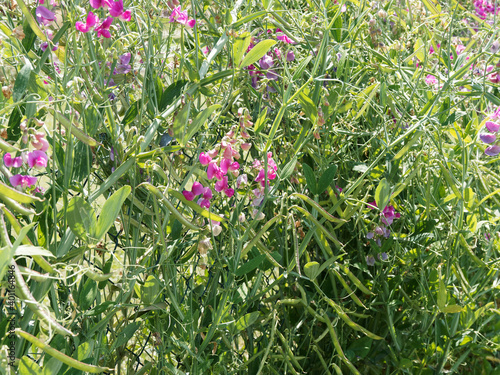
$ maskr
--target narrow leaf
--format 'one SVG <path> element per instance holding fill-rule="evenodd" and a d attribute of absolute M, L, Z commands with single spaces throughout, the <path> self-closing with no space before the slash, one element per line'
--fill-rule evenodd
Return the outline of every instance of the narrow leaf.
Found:
<path fill-rule="evenodd" d="M 233 45 L 233 56 L 234 66 L 238 66 L 242 59 L 244 54 L 248 48 L 251 42 L 251 34 L 248 32 L 244 32 L 237 37 Z"/>
<path fill-rule="evenodd" d="M 246 67 L 256 62 L 264 56 L 269 50 L 272 46 L 276 44 L 276 41 L 269 39 L 260 42 L 250 50 L 243 60 L 241 64 L 241 68 Z"/>
<path fill-rule="evenodd" d="M 380 181 L 380 182 L 376 190 L 375 195 L 375 199 L 377 206 L 380 210 L 383 210 L 387 205 L 390 199 L 390 186 L 386 179 L 385 178 Z"/>
<path fill-rule="evenodd" d="M 124 186 L 109 197 L 104 204 L 97 223 L 97 228 L 95 234 L 95 239 L 97 242 L 101 240 L 109 229 L 112 226 L 118 215 L 124 202 L 129 195 L 131 191 L 131 186 Z"/>
<path fill-rule="evenodd" d="M 308 164 L 304 163 L 301 165 L 303 166 L 303 170 L 306 181 L 307 186 L 309 190 L 313 195 L 317 195 L 316 181 L 313 170 L 312 169 Z"/>
<path fill-rule="evenodd" d="M 68 224 L 73 233 L 79 238 L 89 243 L 89 234 L 91 238 L 95 237 L 97 222 L 96 214 L 90 204 L 81 196 L 75 196 L 69 203 L 67 208 L 66 215 Z"/>

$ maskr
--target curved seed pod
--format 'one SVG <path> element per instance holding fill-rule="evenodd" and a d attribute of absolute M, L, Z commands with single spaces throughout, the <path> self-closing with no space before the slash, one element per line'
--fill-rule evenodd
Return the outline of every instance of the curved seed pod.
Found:
<path fill-rule="evenodd" d="M 58 333 L 64 336 L 77 336 L 57 322 L 41 304 L 34 298 L 25 282 L 20 270 L 13 259 L 10 264 L 16 268 L 14 270 L 16 282 L 16 293 L 20 299 L 24 301 L 27 305 L 39 318 L 45 322 Z"/>
<path fill-rule="evenodd" d="M 49 345 L 32 335 L 18 328 L 15 331 L 17 335 L 23 338 L 28 341 L 32 344 L 38 347 L 46 353 L 62 362 L 67 365 L 71 367 L 84 372 L 95 373 L 101 373 L 105 371 L 113 371 L 113 369 L 91 365 L 81 362 L 75 359 L 70 357 L 63 353 L 53 348 Z"/>

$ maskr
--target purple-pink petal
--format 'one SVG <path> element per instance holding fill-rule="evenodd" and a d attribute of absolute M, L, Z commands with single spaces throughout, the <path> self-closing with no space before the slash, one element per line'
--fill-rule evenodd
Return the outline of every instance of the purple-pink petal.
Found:
<path fill-rule="evenodd" d="M 500 124 L 498 124 L 496 123 L 491 121 L 487 121 L 485 124 L 485 126 L 489 131 L 494 133 L 498 132 L 500 128 Z"/>
<path fill-rule="evenodd" d="M 486 133 L 482 133 L 484 134 L 480 134 L 480 138 L 482 142 L 489 144 L 490 144 L 496 141 L 496 135 L 494 134 Z"/>
<path fill-rule="evenodd" d="M 500 146 L 496 145 L 492 146 L 490 146 L 486 148 L 485 153 L 486 155 L 491 156 L 495 156 L 499 154 L 500 152 Z"/>

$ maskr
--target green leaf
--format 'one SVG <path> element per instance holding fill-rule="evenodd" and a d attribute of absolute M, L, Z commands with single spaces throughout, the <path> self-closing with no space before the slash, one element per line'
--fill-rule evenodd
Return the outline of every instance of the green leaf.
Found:
<path fill-rule="evenodd" d="M 26 63 L 20 71 L 17 76 L 14 84 L 13 91 L 13 102 L 17 102 L 21 100 L 28 86 L 29 81 L 33 68 L 29 60 L 26 60 Z"/>
<path fill-rule="evenodd" d="M 122 125 L 126 126 L 133 122 L 133 121 L 139 113 L 140 103 L 139 101 L 134 101 L 127 110 L 122 120 Z"/>
<path fill-rule="evenodd" d="M 97 225 L 97 220 L 95 212 L 89 203 L 81 196 L 75 196 L 70 202 L 67 208 L 66 216 L 69 227 L 76 236 L 88 243 L 90 239 L 89 236 L 94 239 Z"/>
<path fill-rule="evenodd" d="M 443 311 L 446 305 L 447 297 L 447 293 L 445 285 L 440 275 L 438 294 L 437 298 L 437 302 L 438 308 L 442 311 Z"/>
<path fill-rule="evenodd" d="M 260 312 L 256 311 L 255 311 L 245 315 L 238 319 L 239 320 L 235 323 L 235 327 L 237 331 L 241 331 L 247 328 L 257 321 L 258 320 L 260 316 Z"/>
<path fill-rule="evenodd" d="M 158 108 L 159 112 L 163 112 L 178 96 L 180 96 L 184 88 L 188 82 L 188 80 L 180 80 L 173 83 L 166 88 L 163 92 L 161 96 L 161 101 Z"/>
<path fill-rule="evenodd" d="M 304 272 L 306 276 L 312 280 L 316 278 L 319 274 L 320 263 L 319 265 L 319 263 L 314 261 L 315 262 L 308 262 L 304 267 Z"/>
<path fill-rule="evenodd" d="M 0 248 L 0 280 L 4 280 L 4 276 L 7 271 L 7 268 L 13 258 L 15 251 L 15 247 L 11 246 L 5 246 L 7 247 Z M 9 278 L 10 280 L 10 275 Z"/>
<path fill-rule="evenodd" d="M 217 104 L 215 104 L 205 109 L 200 113 L 197 116 L 190 125 L 184 137 L 183 142 L 185 144 L 190 140 L 199 129 L 212 114 L 217 109 L 221 108 L 221 105 Z"/>
<path fill-rule="evenodd" d="M 177 141 L 181 146 L 185 145 L 184 141 L 186 134 L 186 130 L 190 112 L 191 102 L 189 102 L 176 114 L 173 125 L 173 134 Z"/>
<path fill-rule="evenodd" d="M 304 163 L 302 165 L 308 189 L 312 194 L 316 195 L 317 191 L 316 181 L 313 170 L 312 169 L 308 164 Z"/>
<path fill-rule="evenodd" d="M 231 28 L 236 29 L 237 29 L 242 25 L 260 17 L 266 14 L 267 12 L 264 10 L 262 10 L 249 15 L 237 21 L 233 24 L 232 23 Z"/>
<path fill-rule="evenodd" d="M 269 39 L 260 42 L 250 50 L 243 60 L 241 64 L 241 68 L 246 67 L 256 62 L 264 56 L 269 50 L 272 46 L 276 44 L 276 41 Z"/>
<path fill-rule="evenodd" d="M 94 341 L 89 341 L 87 342 L 81 343 L 78 345 L 77 352 L 77 359 L 81 361 L 82 361 L 86 359 L 93 353 L 94 345 Z"/>
<path fill-rule="evenodd" d="M 449 305 L 441 309 L 442 312 L 447 313 L 459 313 L 463 311 L 463 309 L 461 306 L 454 304 L 456 305 Z"/>
<path fill-rule="evenodd" d="M 98 290 L 97 288 L 97 284 L 93 279 L 88 278 L 84 284 L 80 292 L 78 301 L 80 309 L 84 311 L 88 310 L 95 300 L 97 295 Z"/>
<path fill-rule="evenodd" d="M 149 275 L 145 282 L 143 287 L 136 283 L 135 286 L 139 285 L 141 290 L 140 296 L 142 301 L 145 305 L 149 305 L 153 304 L 155 300 L 158 296 L 160 289 L 160 285 L 158 281 L 154 275 Z"/>
<path fill-rule="evenodd" d="M 118 215 L 124 202 L 129 195 L 131 191 L 131 186 L 124 186 L 109 197 L 104 204 L 97 223 L 97 228 L 95 234 L 95 238 L 98 243 L 101 240 L 109 229 L 112 226 Z"/>
<path fill-rule="evenodd" d="M 299 95 L 299 101 L 303 110 L 306 115 L 311 121 L 314 124 L 316 124 L 318 113 L 317 107 L 311 99 L 309 93 L 304 92 L 300 92 Z"/>
<path fill-rule="evenodd" d="M 292 81 L 295 81 L 299 79 L 302 75 L 305 69 L 313 57 L 312 56 L 308 56 L 303 60 L 302 60 L 300 64 L 297 68 L 292 78 Z"/>
<path fill-rule="evenodd" d="M 267 107 L 263 109 L 262 110 L 259 115 L 257 120 L 254 125 L 254 129 L 256 133 L 260 132 L 265 124 L 267 119 L 266 117 L 267 115 Z"/>
<path fill-rule="evenodd" d="M 377 206 L 380 210 L 383 210 L 387 205 L 390 199 L 390 186 L 386 179 L 384 178 L 385 179 L 381 180 L 376 190 L 375 195 L 375 199 Z"/>
<path fill-rule="evenodd" d="M 117 338 L 113 343 L 111 346 L 110 351 L 112 351 L 117 348 L 127 343 L 137 330 L 140 326 L 141 324 L 137 322 L 134 322 L 124 327 L 124 329 L 118 334 Z"/>
<path fill-rule="evenodd" d="M 27 356 L 23 356 L 19 361 L 18 370 L 19 375 L 44 375 L 45 373 L 43 369 L 34 361 L 28 357 Z"/>
<path fill-rule="evenodd" d="M 282 180 L 284 180 L 291 176 L 295 168 L 297 161 L 297 157 L 295 156 L 281 169 L 280 178 Z"/>
<path fill-rule="evenodd" d="M 419 62 L 424 62 L 425 58 L 425 45 L 420 37 L 416 42 L 414 48 L 415 53 L 416 57 L 421 61 Z"/>
<path fill-rule="evenodd" d="M 55 257 L 55 255 L 53 254 L 48 250 L 38 246 L 28 245 L 20 245 L 22 246 L 18 246 L 15 250 L 15 256 L 29 256 L 31 257 L 36 256 Z"/>
<path fill-rule="evenodd" d="M 323 174 L 319 180 L 317 186 L 317 190 L 318 194 L 320 194 L 325 191 L 335 178 L 337 170 L 337 165 L 333 164 L 323 173 Z"/>
<path fill-rule="evenodd" d="M 55 358 L 51 358 L 50 360 L 46 361 L 44 361 L 43 370 L 43 374 L 46 375 L 56 375 L 60 374 L 61 367 L 64 366 L 62 362 Z"/>
<path fill-rule="evenodd" d="M 248 273 L 249 273 L 255 269 L 266 259 L 266 255 L 264 254 L 259 254 L 259 255 L 246 262 L 239 267 L 235 272 L 235 276 L 242 276 Z"/>
<path fill-rule="evenodd" d="M 244 54 L 249 46 L 251 42 L 251 35 L 249 32 L 245 32 L 236 37 L 236 40 L 233 45 L 233 54 L 234 66 L 238 66 L 242 59 Z"/>

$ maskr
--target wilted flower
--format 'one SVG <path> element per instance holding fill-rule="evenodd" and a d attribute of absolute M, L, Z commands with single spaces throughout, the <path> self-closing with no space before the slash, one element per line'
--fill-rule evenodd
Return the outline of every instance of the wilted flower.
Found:
<path fill-rule="evenodd" d="M 369 255 L 370 256 L 366 256 L 366 262 L 368 266 L 374 266 L 375 264 L 375 258 L 373 256 Z"/>

